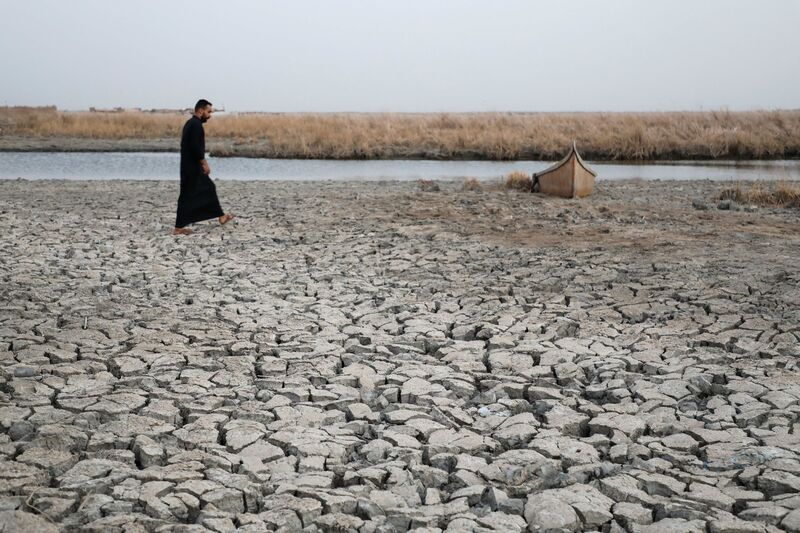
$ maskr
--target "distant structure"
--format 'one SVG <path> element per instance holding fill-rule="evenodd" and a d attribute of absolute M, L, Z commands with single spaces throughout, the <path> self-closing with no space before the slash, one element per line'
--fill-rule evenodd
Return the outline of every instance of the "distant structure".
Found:
<path fill-rule="evenodd" d="M 128 108 L 119 107 L 109 108 L 104 108 L 90 107 L 88 112 L 95 113 L 140 113 L 163 114 L 181 114 L 190 113 L 194 110 L 191 108 L 175 109 L 163 108 L 159 108 L 143 109 L 138 107 Z M 223 113 L 225 112 L 224 108 L 219 108 L 214 110 L 217 113 Z"/>

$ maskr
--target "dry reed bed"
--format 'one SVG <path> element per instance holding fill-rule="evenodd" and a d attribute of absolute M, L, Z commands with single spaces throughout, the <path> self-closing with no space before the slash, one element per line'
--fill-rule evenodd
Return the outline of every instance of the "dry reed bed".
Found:
<path fill-rule="evenodd" d="M 232 155 L 283 158 L 355 159 L 378 158 L 486 159 L 492 160 L 559 159 L 573 138 L 586 157 L 597 160 L 630 160 L 748 158 L 760 159 L 800 157 L 800 111 L 624 113 L 484 113 L 462 114 L 269 114 L 263 113 L 219 115 L 207 124 L 212 153 L 218 156 Z M 0 108 L 0 135 L 28 138 L 57 138 L 143 140 L 176 138 L 186 118 L 185 114 L 135 112 L 115 113 L 93 112 L 63 112 L 53 108 Z"/>
<path fill-rule="evenodd" d="M 519 171 L 515 171 L 500 179 L 481 181 L 473 177 L 463 179 L 461 191 L 480 191 L 513 190 L 527 192 L 531 192 L 532 181 L 530 174 Z M 420 190 L 429 190 L 430 186 L 428 182 L 433 183 L 428 180 L 420 180 Z"/>
<path fill-rule="evenodd" d="M 719 200 L 731 200 L 738 203 L 762 206 L 800 208 L 800 184 L 793 182 L 782 181 L 774 183 L 758 182 L 752 183 L 746 188 L 740 183 L 721 191 L 717 198 Z"/>

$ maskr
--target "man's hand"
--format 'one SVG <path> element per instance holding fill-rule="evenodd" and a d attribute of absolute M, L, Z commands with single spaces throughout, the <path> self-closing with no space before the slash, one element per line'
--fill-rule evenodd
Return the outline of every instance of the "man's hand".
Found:
<path fill-rule="evenodd" d="M 210 175 L 210 168 L 206 160 L 204 159 L 200 161 L 203 173 L 207 175 Z"/>

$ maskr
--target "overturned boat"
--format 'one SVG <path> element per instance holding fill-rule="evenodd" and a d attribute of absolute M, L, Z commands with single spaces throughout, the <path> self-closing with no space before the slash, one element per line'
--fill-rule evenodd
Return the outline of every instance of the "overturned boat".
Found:
<path fill-rule="evenodd" d="M 533 174 L 533 190 L 547 194 L 566 198 L 583 197 L 590 195 L 593 189 L 596 174 L 582 159 L 577 151 L 575 141 L 573 141 L 570 151 L 561 161 L 542 171 Z"/>

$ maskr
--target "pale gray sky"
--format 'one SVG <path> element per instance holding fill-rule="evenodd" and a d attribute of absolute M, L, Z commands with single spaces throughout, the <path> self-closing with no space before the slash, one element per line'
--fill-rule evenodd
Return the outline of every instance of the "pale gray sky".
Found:
<path fill-rule="evenodd" d="M 229 110 L 300 111 L 590 111 L 800 108 L 800 0 L 225 0 L 0 0 L 0 105 L 56 105 L 64 110 L 96 107 L 188 107 L 201 96 Z"/>

